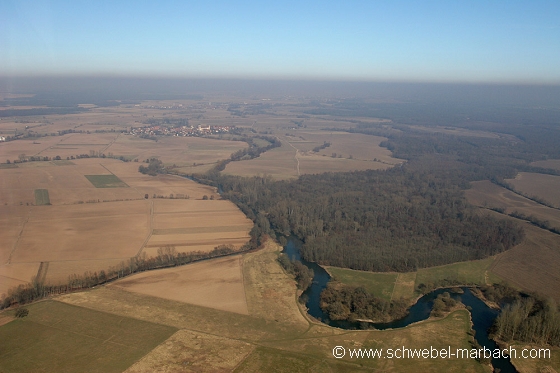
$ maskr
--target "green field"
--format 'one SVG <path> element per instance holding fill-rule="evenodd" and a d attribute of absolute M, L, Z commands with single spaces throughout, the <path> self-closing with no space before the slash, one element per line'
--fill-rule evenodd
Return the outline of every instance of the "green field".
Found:
<path fill-rule="evenodd" d="M 118 178 L 116 175 L 111 174 L 109 175 L 84 175 L 96 188 L 117 188 L 128 187 L 128 185 Z"/>
<path fill-rule="evenodd" d="M 121 372 L 176 332 L 176 328 L 97 311 L 54 301 L 44 301 L 27 306 L 29 313 L 27 317 L 10 322 L 0 328 L 0 373 L 21 372 Z"/>
<path fill-rule="evenodd" d="M 441 266 L 421 269 L 416 272 L 404 273 L 389 273 L 360 271 L 335 267 L 327 267 L 329 273 L 333 276 L 335 280 L 351 286 L 363 286 L 367 291 L 376 296 L 387 300 L 403 298 L 408 299 L 414 299 L 418 294 L 415 290 L 419 284 L 433 284 L 437 285 L 445 280 L 456 282 L 463 284 L 470 284 L 483 285 L 487 283 L 496 283 L 502 280 L 491 272 L 490 268 L 494 261 L 493 257 L 481 260 L 462 262 Z"/>
<path fill-rule="evenodd" d="M 327 270 L 333 276 L 335 280 L 351 286 L 363 286 L 367 291 L 376 296 L 390 301 L 395 284 L 398 274 L 396 273 L 378 273 L 354 270 L 335 267 L 328 267 Z"/>
<path fill-rule="evenodd" d="M 473 284 L 482 285 L 488 283 L 500 282 L 500 278 L 490 272 L 490 268 L 496 258 L 491 257 L 486 259 L 464 262 L 460 262 L 447 265 L 422 269 L 418 270 L 416 278 L 416 286 L 422 283 L 426 284 L 431 283 L 436 283 L 443 280 L 449 280 L 456 281 L 462 284 Z"/>
<path fill-rule="evenodd" d="M 320 335 L 327 332 L 326 328 L 314 326 L 305 336 L 292 340 L 261 342 L 262 346 L 256 348 L 237 368 L 235 372 L 345 372 L 363 371 L 384 372 L 406 372 L 410 371 L 427 372 L 487 372 L 487 368 L 472 359 L 435 359 L 407 358 L 397 359 L 351 358 L 347 350 L 356 348 L 377 349 L 398 349 L 404 347 L 410 349 L 428 349 L 432 346 L 438 349 L 450 347 L 454 350 L 458 348 L 470 348 L 468 333 L 471 327 L 469 312 L 463 309 L 451 313 L 446 318 L 427 321 L 404 328 L 381 331 L 345 331 L 339 334 Z M 348 353 L 341 359 L 334 359 L 331 352 L 335 346 L 343 346 Z"/>
<path fill-rule="evenodd" d="M 35 199 L 35 203 L 37 206 L 46 205 L 51 205 L 50 201 L 49 194 L 47 189 L 35 189 L 34 191 Z"/>

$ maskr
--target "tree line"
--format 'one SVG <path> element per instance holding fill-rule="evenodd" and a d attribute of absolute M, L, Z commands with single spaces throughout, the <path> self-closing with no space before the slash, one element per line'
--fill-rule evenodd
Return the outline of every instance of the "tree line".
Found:
<path fill-rule="evenodd" d="M 300 290 L 305 291 L 312 283 L 314 274 L 313 270 L 307 267 L 299 261 L 294 260 L 290 260 L 286 254 L 281 253 L 278 258 L 279 264 L 291 275 L 295 278 L 297 285 Z"/>
<path fill-rule="evenodd" d="M 67 293 L 78 290 L 90 288 L 107 283 L 132 274 L 150 270 L 184 265 L 197 261 L 249 251 L 256 248 L 253 244 L 255 239 L 237 250 L 232 245 L 219 245 L 209 252 L 196 251 L 187 253 L 183 252 L 177 252 L 173 246 L 166 246 L 158 249 L 158 255 L 154 257 L 147 257 L 145 253 L 104 270 L 94 272 L 88 271 L 81 275 L 77 274 L 70 275 L 67 282 L 62 284 L 48 284 L 36 278 L 27 284 L 22 284 L 9 290 L 0 300 L 0 310 L 11 306 L 24 304 L 53 295 Z"/>

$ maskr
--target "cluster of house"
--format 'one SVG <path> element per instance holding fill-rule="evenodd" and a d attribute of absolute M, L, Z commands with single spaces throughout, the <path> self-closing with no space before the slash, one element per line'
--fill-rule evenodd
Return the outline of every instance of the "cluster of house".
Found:
<path fill-rule="evenodd" d="M 175 127 L 160 125 L 152 125 L 154 126 L 134 127 L 126 134 L 141 136 L 203 136 L 213 134 L 230 133 L 234 126 L 221 126 L 199 125 L 197 127 L 193 126 L 175 126 Z"/>
<path fill-rule="evenodd" d="M 185 105 L 181 104 L 173 104 L 171 105 L 147 105 L 143 106 L 144 108 L 157 109 L 183 109 Z M 135 105 L 136 107 L 141 106 L 139 105 Z"/>

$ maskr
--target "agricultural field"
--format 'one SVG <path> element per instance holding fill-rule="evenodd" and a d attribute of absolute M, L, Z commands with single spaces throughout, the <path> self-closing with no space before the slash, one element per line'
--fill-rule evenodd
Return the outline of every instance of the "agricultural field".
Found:
<path fill-rule="evenodd" d="M 55 301 L 44 301 L 28 306 L 29 315 L 22 319 L 16 319 L 0 328 L 0 371 L 8 373 L 15 372 L 43 372 L 47 371 L 58 372 L 121 372 L 175 333 L 177 329 L 173 327 L 97 311 Z"/>
<path fill-rule="evenodd" d="M 26 346 L 30 337 L 22 333 L 31 322 L 41 324 L 31 335 L 35 342 L 24 351 L 27 364 L 36 364 L 44 350 L 38 348 L 47 342 L 47 334 L 41 334 L 45 328 L 59 327 L 53 335 L 47 352 L 54 357 L 70 353 L 81 356 L 79 351 L 86 346 L 94 354 L 112 347 L 111 342 L 120 343 L 106 358 L 103 364 L 111 364 L 114 355 L 123 355 L 118 367 L 128 373 L 189 371 L 198 372 L 230 371 L 243 372 L 258 372 L 274 370 L 279 367 L 286 371 L 318 370 L 351 371 L 366 371 L 377 370 L 398 372 L 408 370 L 413 366 L 427 372 L 441 371 L 441 361 L 417 359 L 365 359 L 359 362 L 348 357 L 336 360 L 332 355 L 332 347 L 339 345 L 348 348 L 392 348 L 405 345 L 416 348 L 437 347 L 468 348 L 469 313 L 465 310 L 458 310 L 441 319 L 432 319 L 401 329 L 382 331 L 346 331 L 328 327 L 305 318 L 297 305 L 295 282 L 285 274 L 275 259 L 280 248 L 269 240 L 264 250 L 245 254 L 241 257 L 246 297 L 249 315 L 144 294 L 114 285 L 59 296 L 53 301 L 40 302 L 29 306 L 29 317 L 12 321 L 0 327 L 0 336 L 8 335 L 15 340 L 9 346 Z M 444 362 L 447 370 L 484 373 L 487 369 L 472 359 L 451 359 Z M 23 352 L 0 363 L 6 372 L 25 372 L 27 367 L 14 364 L 23 358 Z M 89 368 L 85 359 L 74 359 L 72 369 L 79 365 L 82 370 Z M 60 371 L 56 362 L 46 366 L 46 371 Z M 181 267 L 186 270 L 201 263 L 195 263 Z M 96 330 L 91 326 L 104 324 L 103 330 Z M 184 286 L 174 286 L 169 287 L 178 291 Z M 206 261 L 218 263 L 225 258 Z M 205 286 L 203 276 L 199 285 Z M 150 272 L 156 274 L 167 270 Z M 119 335 L 108 340 L 111 335 Z"/>
<path fill-rule="evenodd" d="M 334 267 L 326 267 L 326 269 L 331 276 L 337 281 L 350 286 L 362 286 L 370 293 L 386 300 L 391 300 L 393 292 L 398 275 L 397 273 L 378 273 Z"/>
<path fill-rule="evenodd" d="M 479 181 L 471 183 L 473 187 L 465 191 L 465 195 L 470 203 L 480 207 L 491 208 L 499 208 L 504 209 L 505 213 L 509 214 L 516 211 L 527 216 L 533 215 L 539 219 L 550 223 L 551 227 L 560 228 L 560 210 L 551 208 L 538 203 L 502 187 L 494 184 L 489 181 Z"/>
<path fill-rule="evenodd" d="M 498 255 L 491 268 L 491 272 L 497 275 L 515 286 L 527 291 L 537 292 L 549 297 L 555 298 L 556 302 L 560 302 L 560 274 L 558 270 L 560 263 L 560 240 L 558 235 L 544 230 L 527 223 L 522 223 L 525 231 L 526 236 L 523 242 L 509 250 Z"/>
<path fill-rule="evenodd" d="M 210 251 L 220 245 L 232 245 L 238 249 L 249 240 L 249 232 L 254 224 L 242 214 L 232 202 L 221 200 L 183 200 L 157 199 L 153 201 L 152 224 L 152 230 L 143 250 L 149 256 L 155 256 L 159 247 L 172 246 L 179 252 Z"/>
<path fill-rule="evenodd" d="M 319 173 L 374 169 L 386 169 L 402 162 L 402 160 L 391 157 L 391 152 L 378 144 L 385 139 L 380 137 L 338 132 L 318 131 L 298 131 L 297 134 L 289 135 L 284 134 L 276 137 L 281 141 L 282 146 L 271 150 L 254 159 L 228 163 L 224 173 L 244 176 L 263 175 L 268 175 L 276 179 L 285 179 L 294 178 L 302 174 L 314 174 Z M 330 146 L 317 152 L 312 150 L 326 142 L 331 143 Z"/>
<path fill-rule="evenodd" d="M 128 187 L 128 185 L 121 180 L 115 175 L 112 174 L 108 175 L 83 175 L 97 188 L 119 188 Z"/>
<path fill-rule="evenodd" d="M 525 195 L 543 200 L 552 205 L 560 209 L 560 176 L 524 172 L 520 172 L 514 179 L 507 179 L 506 181 L 518 191 Z"/>
<path fill-rule="evenodd" d="M 35 195 L 35 204 L 38 206 L 47 205 L 51 205 L 49 196 L 48 191 L 47 189 L 35 189 L 34 193 Z"/>
<path fill-rule="evenodd" d="M 549 159 L 547 160 L 532 162 L 531 165 L 539 167 L 555 169 L 556 170 L 560 170 L 560 159 Z"/>
<path fill-rule="evenodd" d="M 65 161 L 19 163 L 18 168 L 0 169 L 0 220 L 3 228 L 0 233 L 3 244 L 0 248 L 0 294 L 5 294 L 10 287 L 29 282 L 37 275 L 40 264 L 44 263 L 42 277 L 49 283 L 65 283 L 70 275 L 109 269 L 145 250 L 147 255 L 156 255 L 159 247 L 175 244 L 177 251 L 210 251 L 219 245 L 232 245 L 238 248 L 248 241 L 252 223 L 229 201 L 218 200 L 216 190 L 181 177 L 169 175 L 149 176 L 138 173 L 138 163 L 112 159 L 90 158 Z M 205 195 L 209 200 L 202 200 Z"/>
<path fill-rule="evenodd" d="M 432 285 L 444 280 L 450 280 L 465 284 L 474 284 L 481 285 L 500 282 L 501 278 L 491 271 L 497 258 L 491 257 L 486 259 L 464 262 L 460 262 L 446 265 L 420 269 L 416 272 L 403 273 L 385 272 L 371 272 L 332 267 L 327 267 L 328 272 L 333 276 L 336 281 L 352 286 L 362 286 L 372 294 L 378 297 L 388 300 L 394 300 L 402 298 L 412 301 L 420 295 L 415 289 L 421 284 Z"/>
<path fill-rule="evenodd" d="M 247 305 L 243 283 L 242 266 L 242 257 L 238 255 L 195 263 L 192 265 L 146 272 L 134 275 L 109 285 L 129 291 L 202 306 L 243 314 L 248 314 Z"/>

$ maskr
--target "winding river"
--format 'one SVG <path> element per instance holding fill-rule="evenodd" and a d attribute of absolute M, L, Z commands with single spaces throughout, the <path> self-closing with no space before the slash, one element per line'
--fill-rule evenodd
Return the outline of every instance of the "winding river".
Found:
<path fill-rule="evenodd" d="M 306 301 L 306 305 L 309 315 L 331 326 L 346 329 L 357 329 L 360 325 L 351 322 L 330 320 L 327 314 L 320 309 L 320 295 L 330 279 L 330 275 L 319 265 L 302 259 L 299 252 L 302 242 L 294 237 L 289 237 L 283 252 L 287 254 L 290 259 L 299 261 L 314 271 L 313 284 L 301 295 Z M 453 298 L 460 301 L 470 309 L 476 339 L 480 345 L 492 350 L 497 347 L 496 343 L 488 337 L 488 330 L 499 313 L 499 311 L 491 309 L 482 301 L 473 295 L 471 291 L 465 287 L 462 294 L 452 294 Z M 434 300 L 441 294 L 450 289 L 438 289 L 421 297 L 414 305 L 410 307 L 408 315 L 401 319 L 386 323 L 376 323 L 370 324 L 373 328 L 381 330 L 399 328 L 427 319 L 430 315 Z M 491 359 L 492 366 L 504 373 L 513 373 L 517 372 L 508 358 Z"/>

